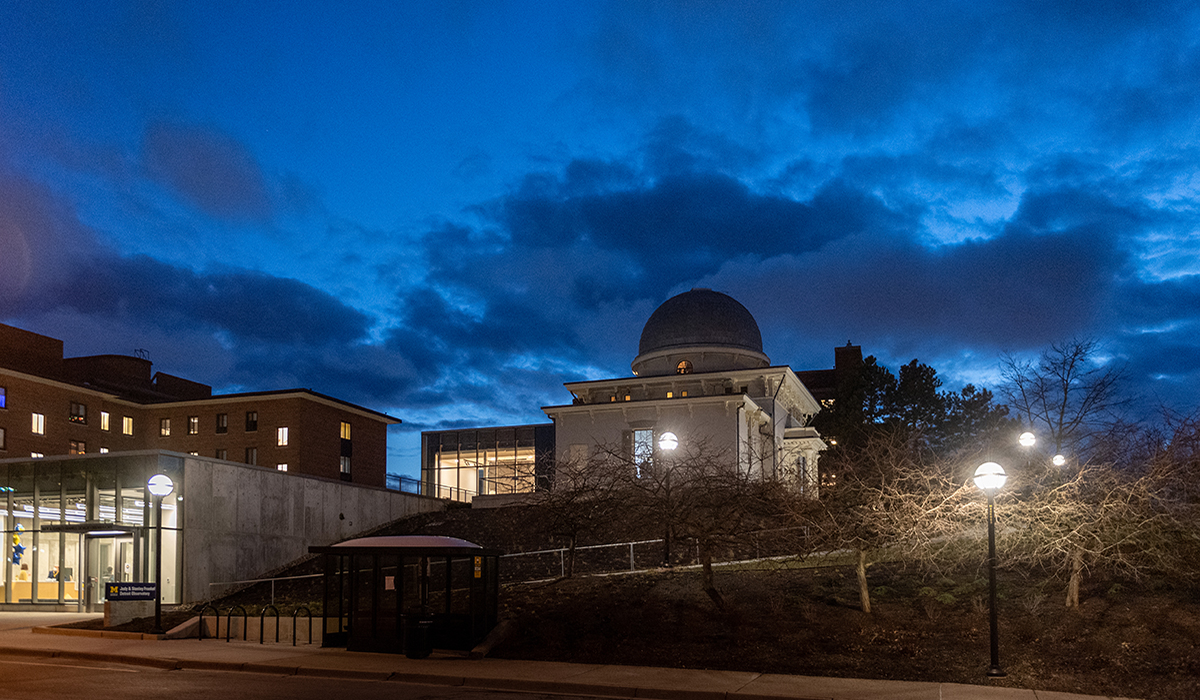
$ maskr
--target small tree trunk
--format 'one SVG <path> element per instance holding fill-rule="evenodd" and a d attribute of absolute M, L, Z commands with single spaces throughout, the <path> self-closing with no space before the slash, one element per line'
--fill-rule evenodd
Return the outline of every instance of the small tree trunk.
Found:
<path fill-rule="evenodd" d="M 664 544 L 663 555 L 663 566 L 668 567 L 672 567 L 672 553 L 671 555 L 673 529 L 671 525 L 667 524 L 664 534 L 663 540 Z"/>
<path fill-rule="evenodd" d="M 1067 590 L 1066 605 L 1067 609 L 1073 609 L 1079 607 L 1079 587 L 1083 565 L 1082 550 L 1076 549 L 1071 556 L 1071 571 Z"/>
<path fill-rule="evenodd" d="M 861 607 L 862 611 L 867 614 L 871 613 L 870 597 L 867 577 L 866 572 L 867 564 L 866 560 L 867 556 L 865 550 L 858 550 L 857 573 L 859 587 Z"/>
<path fill-rule="evenodd" d="M 723 598 L 720 593 L 715 587 L 714 575 L 712 565 L 712 558 L 711 553 L 707 547 L 702 547 L 700 552 L 702 567 L 702 578 L 704 589 L 717 607 L 722 611 L 726 608 Z"/>
<path fill-rule="evenodd" d="M 576 544 L 577 540 L 576 535 L 572 534 L 569 539 L 569 545 L 567 559 L 567 564 L 565 577 L 569 578 L 573 577 L 575 565 Z"/>

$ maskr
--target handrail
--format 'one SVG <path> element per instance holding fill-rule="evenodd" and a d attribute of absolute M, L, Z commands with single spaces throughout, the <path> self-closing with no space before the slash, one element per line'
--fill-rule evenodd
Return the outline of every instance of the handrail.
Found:
<path fill-rule="evenodd" d="M 273 605 L 270 605 L 263 607 L 260 613 L 260 644 L 264 644 L 264 636 L 265 616 L 268 609 L 274 610 L 276 619 L 275 643 L 279 643 L 279 631 L 280 619 L 279 610 Z"/>
<path fill-rule="evenodd" d="M 308 618 L 309 627 L 308 638 L 308 644 L 313 644 L 312 631 L 312 626 L 313 620 L 311 611 L 305 606 L 299 606 L 294 612 L 292 616 L 293 620 L 292 629 L 293 627 L 293 635 L 292 644 L 296 647 L 297 616 L 302 609 L 305 612 Z"/>
<path fill-rule="evenodd" d="M 241 604 L 230 608 L 227 614 L 227 627 L 226 642 L 230 641 L 231 632 L 232 626 L 231 621 L 233 613 L 235 609 L 240 609 L 242 613 L 243 623 L 243 641 L 246 641 L 247 637 L 247 616 L 245 608 Z"/>
<path fill-rule="evenodd" d="M 214 605 L 208 604 L 201 608 L 199 619 L 199 629 L 198 640 L 204 640 L 204 613 L 210 608 L 214 611 L 217 624 L 215 635 L 219 638 L 219 632 L 220 610 Z"/>

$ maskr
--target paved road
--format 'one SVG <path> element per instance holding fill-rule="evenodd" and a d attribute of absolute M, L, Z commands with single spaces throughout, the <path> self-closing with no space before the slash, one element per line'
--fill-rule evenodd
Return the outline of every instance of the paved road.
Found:
<path fill-rule="evenodd" d="M 218 700 L 226 698 L 253 700 L 331 700 L 343 698 L 358 700 L 547 700 L 552 697 L 561 700 L 564 696 L 492 691 L 385 681 L 363 681 L 232 672 L 179 670 L 171 671 L 126 665 L 65 659 L 38 659 L 0 654 L 0 697 L 27 700 L 62 700 L 66 698 L 87 698 L 91 700 Z"/>

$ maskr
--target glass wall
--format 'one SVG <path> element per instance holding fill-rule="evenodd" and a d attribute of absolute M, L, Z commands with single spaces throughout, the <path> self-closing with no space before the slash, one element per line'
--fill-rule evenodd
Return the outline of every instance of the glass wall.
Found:
<path fill-rule="evenodd" d="M 532 492 L 537 484 L 539 462 L 538 455 L 546 449 L 539 449 L 536 430 L 539 426 L 523 426 L 435 432 L 426 434 L 426 453 L 425 478 L 427 495 L 459 501 L 469 501 L 476 495 L 487 495 Z"/>
<path fill-rule="evenodd" d="M 4 532 L 4 564 L 0 587 L 0 603 L 93 606 L 103 602 L 103 583 L 112 581 L 153 582 L 154 499 L 146 494 L 145 483 L 154 473 L 166 473 L 176 483 L 175 492 L 163 499 L 163 602 L 174 603 L 180 600 L 181 544 L 182 461 L 172 456 L 106 456 L 44 459 L 0 464 L 0 527 Z"/>

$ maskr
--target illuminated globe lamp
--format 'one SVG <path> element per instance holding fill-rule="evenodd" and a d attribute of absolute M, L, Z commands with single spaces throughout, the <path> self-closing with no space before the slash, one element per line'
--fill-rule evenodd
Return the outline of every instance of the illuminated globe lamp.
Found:
<path fill-rule="evenodd" d="M 1061 467 L 1066 464 L 1066 459 L 1064 455 L 1060 454 L 1056 454 L 1052 459 L 1052 463 L 1056 466 Z"/>
<path fill-rule="evenodd" d="M 1036 436 L 1031 432 L 1026 431 L 1021 434 L 1018 439 L 1018 443 L 1025 448 L 1029 448 L 1036 444 Z"/>
<path fill-rule="evenodd" d="M 1002 466 L 995 462 L 985 462 L 976 469 L 973 483 L 987 495 L 988 537 L 989 555 L 988 559 L 989 581 L 990 652 L 991 652 L 990 666 L 986 676 L 993 677 L 1003 677 L 1007 675 L 1000 667 L 998 645 L 998 627 L 996 583 L 995 569 L 996 565 L 994 495 L 1006 482 L 1006 473 Z"/>
<path fill-rule="evenodd" d="M 173 492 L 173 482 L 166 474 L 156 474 L 147 481 L 147 490 L 155 497 L 157 517 L 155 535 L 155 617 L 154 634 L 163 634 L 161 615 L 162 585 L 162 499 Z"/>
<path fill-rule="evenodd" d="M 678 446 L 679 442 L 677 436 L 672 432 L 668 432 L 661 433 L 658 444 L 659 448 L 665 451 L 674 451 Z"/>

